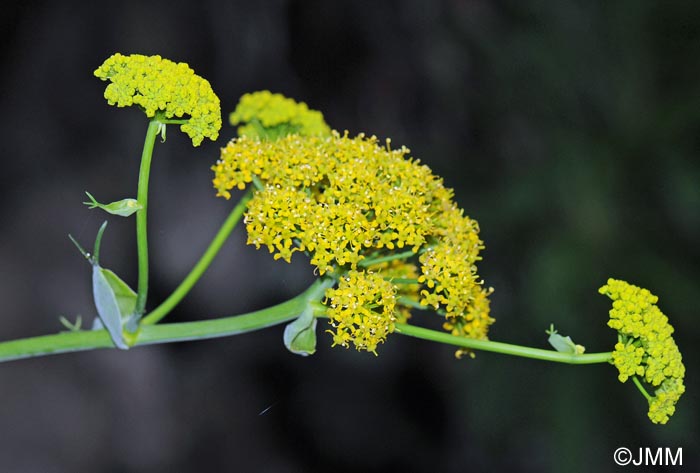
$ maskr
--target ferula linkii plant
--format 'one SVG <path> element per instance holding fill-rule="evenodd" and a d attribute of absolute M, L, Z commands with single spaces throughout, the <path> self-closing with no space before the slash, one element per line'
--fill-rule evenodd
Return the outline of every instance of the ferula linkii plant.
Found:
<path fill-rule="evenodd" d="M 99 247 L 106 224 L 101 225 L 92 255 L 79 248 L 92 265 L 94 299 L 97 316 L 91 330 L 61 319 L 69 330 L 46 336 L 0 342 L 0 361 L 97 348 L 129 348 L 140 345 L 194 340 L 233 335 L 286 323 L 282 340 L 291 353 L 307 356 L 315 352 L 318 319 L 325 319 L 323 331 L 329 344 L 377 354 L 390 333 L 401 334 L 456 346 L 458 357 L 480 350 L 575 365 L 609 362 L 617 369 L 620 382 L 631 380 L 648 402 L 648 418 L 663 425 L 672 416 L 683 392 L 685 369 L 668 320 L 649 291 L 612 278 L 599 291 L 613 300 L 607 324 L 618 333 L 611 350 L 592 354 L 551 327 L 546 332 L 554 350 L 522 346 L 489 340 L 491 288 L 479 277 L 477 266 L 484 248 L 477 221 L 467 216 L 454 200 L 454 193 L 424 164 L 412 157 L 406 147 L 392 147 L 389 139 L 382 143 L 374 136 L 332 130 L 320 112 L 284 96 L 263 90 L 244 95 L 228 119 L 238 134 L 225 145 L 213 166 L 216 195 L 231 200 L 235 191 L 245 191 L 198 262 L 171 295 L 152 310 L 147 310 L 148 274 L 147 203 L 151 157 L 158 133 L 164 138 L 167 125 L 179 125 L 197 147 L 206 138 L 217 140 L 221 124 L 220 104 L 209 83 L 186 65 L 155 56 L 114 54 L 95 70 L 96 77 L 109 82 L 104 94 L 109 105 L 139 107 L 148 119 L 136 197 L 101 205 L 89 192 L 87 206 L 124 219 L 135 214 L 138 257 L 138 287 L 135 291 L 98 261 Z M 235 226 L 243 219 L 251 246 L 267 248 L 275 259 L 307 258 L 317 279 L 306 291 L 281 304 L 243 315 L 180 323 L 159 323 L 186 295 L 210 265 Z M 443 331 L 431 330 L 418 324 L 427 311 L 440 319 Z"/>

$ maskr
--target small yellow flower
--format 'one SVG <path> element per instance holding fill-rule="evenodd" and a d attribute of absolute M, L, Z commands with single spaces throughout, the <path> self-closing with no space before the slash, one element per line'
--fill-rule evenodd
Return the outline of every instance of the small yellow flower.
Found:
<path fill-rule="evenodd" d="M 238 135 L 254 138 L 275 139 L 291 134 L 295 134 L 303 136 L 328 136 L 331 132 L 330 128 L 325 122 L 321 112 L 309 109 L 305 102 L 297 103 L 292 99 L 265 90 L 243 95 L 234 111 L 229 118 L 232 125 L 242 124 L 238 129 Z"/>
<path fill-rule="evenodd" d="M 668 319 L 656 305 L 658 298 L 647 290 L 620 280 L 610 279 L 598 292 L 611 298 L 613 302 L 608 325 L 618 331 L 620 341 L 616 344 L 612 356 L 612 362 L 618 368 L 620 381 L 625 382 L 630 376 L 637 376 L 649 385 L 655 388 L 655 395 L 651 396 L 648 416 L 655 423 L 665 424 L 674 412 L 676 403 L 685 390 L 683 382 L 685 371 L 681 354 L 672 336 L 673 327 L 668 323 Z"/>
<path fill-rule="evenodd" d="M 184 63 L 176 63 L 158 56 L 147 56 L 135 54 L 127 56 L 117 53 L 106 60 L 94 73 L 97 78 L 112 82 L 106 87 L 104 95 L 110 105 L 121 107 L 138 105 L 150 119 L 160 112 L 165 118 L 172 119 L 188 118 L 186 123 L 181 125 L 181 130 L 190 136 L 194 146 L 199 146 L 205 137 L 216 141 L 221 124 L 220 100 L 211 89 L 209 82 L 197 75 Z"/>

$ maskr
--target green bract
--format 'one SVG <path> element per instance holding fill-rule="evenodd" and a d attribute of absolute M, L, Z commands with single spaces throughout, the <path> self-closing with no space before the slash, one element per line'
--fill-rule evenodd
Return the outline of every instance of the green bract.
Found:
<path fill-rule="evenodd" d="M 564 353 L 581 354 L 585 353 L 585 347 L 581 345 L 574 343 L 570 336 L 564 336 L 559 334 L 552 324 L 546 332 L 549 336 L 548 341 L 550 344 L 556 351 Z"/>
<path fill-rule="evenodd" d="M 103 204 L 97 201 L 90 193 L 86 191 L 87 195 L 91 202 L 83 202 L 83 204 L 87 205 L 89 209 L 99 208 L 113 215 L 127 217 L 140 210 L 143 208 L 141 204 L 139 204 L 137 200 L 132 198 L 128 198 L 108 204 Z"/>
<path fill-rule="evenodd" d="M 93 254 L 91 255 L 84 250 L 73 237 L 69 236 L 78 249 L 92 265 L 93 298 L 98 314 L 93 327 L 96 330 L 106 329 L 116 347 L 125 350 L 129 348 L 124 330 L 132 319 L 136 303 L 136 293 L 120 278 L 111 270 L 101 267 L 99 263 L 99 253 L 102 236 L 107 225 L 106 220 L 99 229 L 95 242 Z"/>
<path fill-rule="evenodd" d="M 199 76 L 185 63 L 176 63 L 158 56 L 147 56 L 135 54 L 127 56 L 117 53 L 106 60 L 94 73 L 98 78 L 112 82 L 106 87 L 104 95 L 110 105 L 121 107 L 138 105 L 150 119 L 159 113 L 166 119 L 188 119 L 181 126 L 181 130 L 190 136 L 194 146 L 199 146 L 205 137 L 216 140 L 221 125 L 220 99 L 214 94 L 208 81 Z"/>

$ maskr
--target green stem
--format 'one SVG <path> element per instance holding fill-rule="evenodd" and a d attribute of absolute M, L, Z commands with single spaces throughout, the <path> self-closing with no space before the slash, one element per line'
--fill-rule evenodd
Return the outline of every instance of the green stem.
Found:
<path fill-rule="evenodd" d="M 252 182 L 255 188 L 260 191 L 264 190 L 264 185 L 258 176 L 254 175 L 252 177 Z"/>
<path fill-rule="evenodd" d="M 402 305 L 420 310 L 429 310 L 434 312 L 440 315 L 445 316 L 446 314 L 445 310 L 441 309 L 436 309 L 431 306 L 430 307 L 422 305 L 417 301 L 411 299 L 408 297 L 402 296 L 397 299 L 398 303 Z"/>
<path fill-rule="evenodd" d="M 395 284 L 420 284 L 418 280 L 415 278 L 403 278 L 389 277 L 385 277 L 384 280 L 389 281 Z"/>
<path fill-rule="evenodd" d="M 589 364 L 610 362 L 611 352 L 583 354 L 564 353 L 560 352 L 486 340 L 480 340 L 454 336 L 446 333 L 406 324 L 396 324 L 396 332 L 401 334 L 436 342 L 458 346 L 464 348 L 472 349 L 541 360 L 572 364 Z"/>
<path fill-rule="evenodd" d="M 253 193 L 249 190 L 241 199 L 233 209 L 221 227 L 200 259 L 185 278 L 169 297 L 143 319 L 141 324 L 148 325 L 155 324 L 168 314 L 186 295 L 201 277 L 216 256 L 245 211 L 246 206 Z"/>
<path fill-rule="evenodd" d="M 149 272 L 148 261 L 147 222 L 148 192 L 148 187 L 152 155 L 155 142 L 159 130 L 160 122 L 157 114 L 149 123 L 142 153 L 137 192 L 137 201 L 141 208 L 136 214 L 137 251 L 138 257 L 138 276 L 137 297 L 135 309 L 136 314 L 143 314 L 145 310 L 148 288 L 148 276 Z"/>
<path fill-rule="evenodd" d="M 632 376 L 632 380 L 639 390 L 647 400 L 647 401 L 651 403 L 652 397 L 647 391 L 642 384 L 638 376 Z"/>
<path fill-rule="evenodd" d="M 413 256 L 418 253 L 410 250 L 399 253 L 393 254 L 383 257 L 373 258 L 369 258 L 361 260 L 357 265 L 363 268 L 373 265 L 396 260 L 409 258 Z"/>
<path fill-rule="evenodd" d="M 135 345 L 147 345 L 222 337 L 240 334 L 284 323 L 295 319 L 312 302 L 322 298 L 327 288 L 332 284 L 332 280 L 321 279 L 316 281 L 305 291 L 292 299 L 271 307 L 241 315 L 210 320 L 190 322 L 142 326 L 136 337 Z M 88 350 L 100 348 L 115 348 L 107 330 L 98 331 L 74 331 L 10 341 L 0 342 L 0 362 L 47 355 Z"/>

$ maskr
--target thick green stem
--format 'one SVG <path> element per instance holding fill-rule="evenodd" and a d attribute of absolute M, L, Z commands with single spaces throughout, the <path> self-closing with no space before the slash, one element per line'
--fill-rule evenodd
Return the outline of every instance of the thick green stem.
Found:
<path fill-rule="evenodd" d="M 136 337 L 135 345 L 146 345 L 230 336 L 261 329 L 293 320 L 312 302 L 321 299 L 333 280 L 316 280 L 306 291 L 283 303 L 261 310 L 242 315 L 209 320 L 179 323 L 151 325 L 142 326 Z M 114 348 L 111 338 L 105 330 L 97 331 L 74 331 L 4 342 L 0 342 L 0 362 L 47 355 L 88 350 L 100 348 Z"/>
<path fill-rule="evenodd" d="M 219 230 L 202 256 L 190 272 L 170 296 L 142 320 L 142 324 L 147 325 L 155 324 L 168 314 L 186 295 L 201 277 L 216 256 L 245 211 L 246 206 L 252 195 L 251 191 L 248 191 L 233 209 L 222 225 Z"/>
<path fill-rule="evenodd" d="M 583 364 L 606 363 L 611 360 L 611 352 L 583 354 L 564 353 L 560 352 L 486 340 L 480 340 L 454 336 L 446 333 L 406 324 L 396 324 L 396 332 L 401 334 L 436 342 L 458 346 L 464 348 L 472 349 L 541 360 L 572 364 Z"/>
<path fill-rule="evenodd" d="M 137 253 L 138 255 L 138 276 L 137 297 L 135 309 L 136 314 L 143 314 L 145 310 L 148 288 L 148 277 L 149 273 L 148 258 L 147 225 L 148 191 L 148 187 L 152 155 L 155 141 L 161 125 L 156 115 L 149 123 L 142 153 L 137 192 L 137 201 L 141 208 L 136 214 Z"/>

